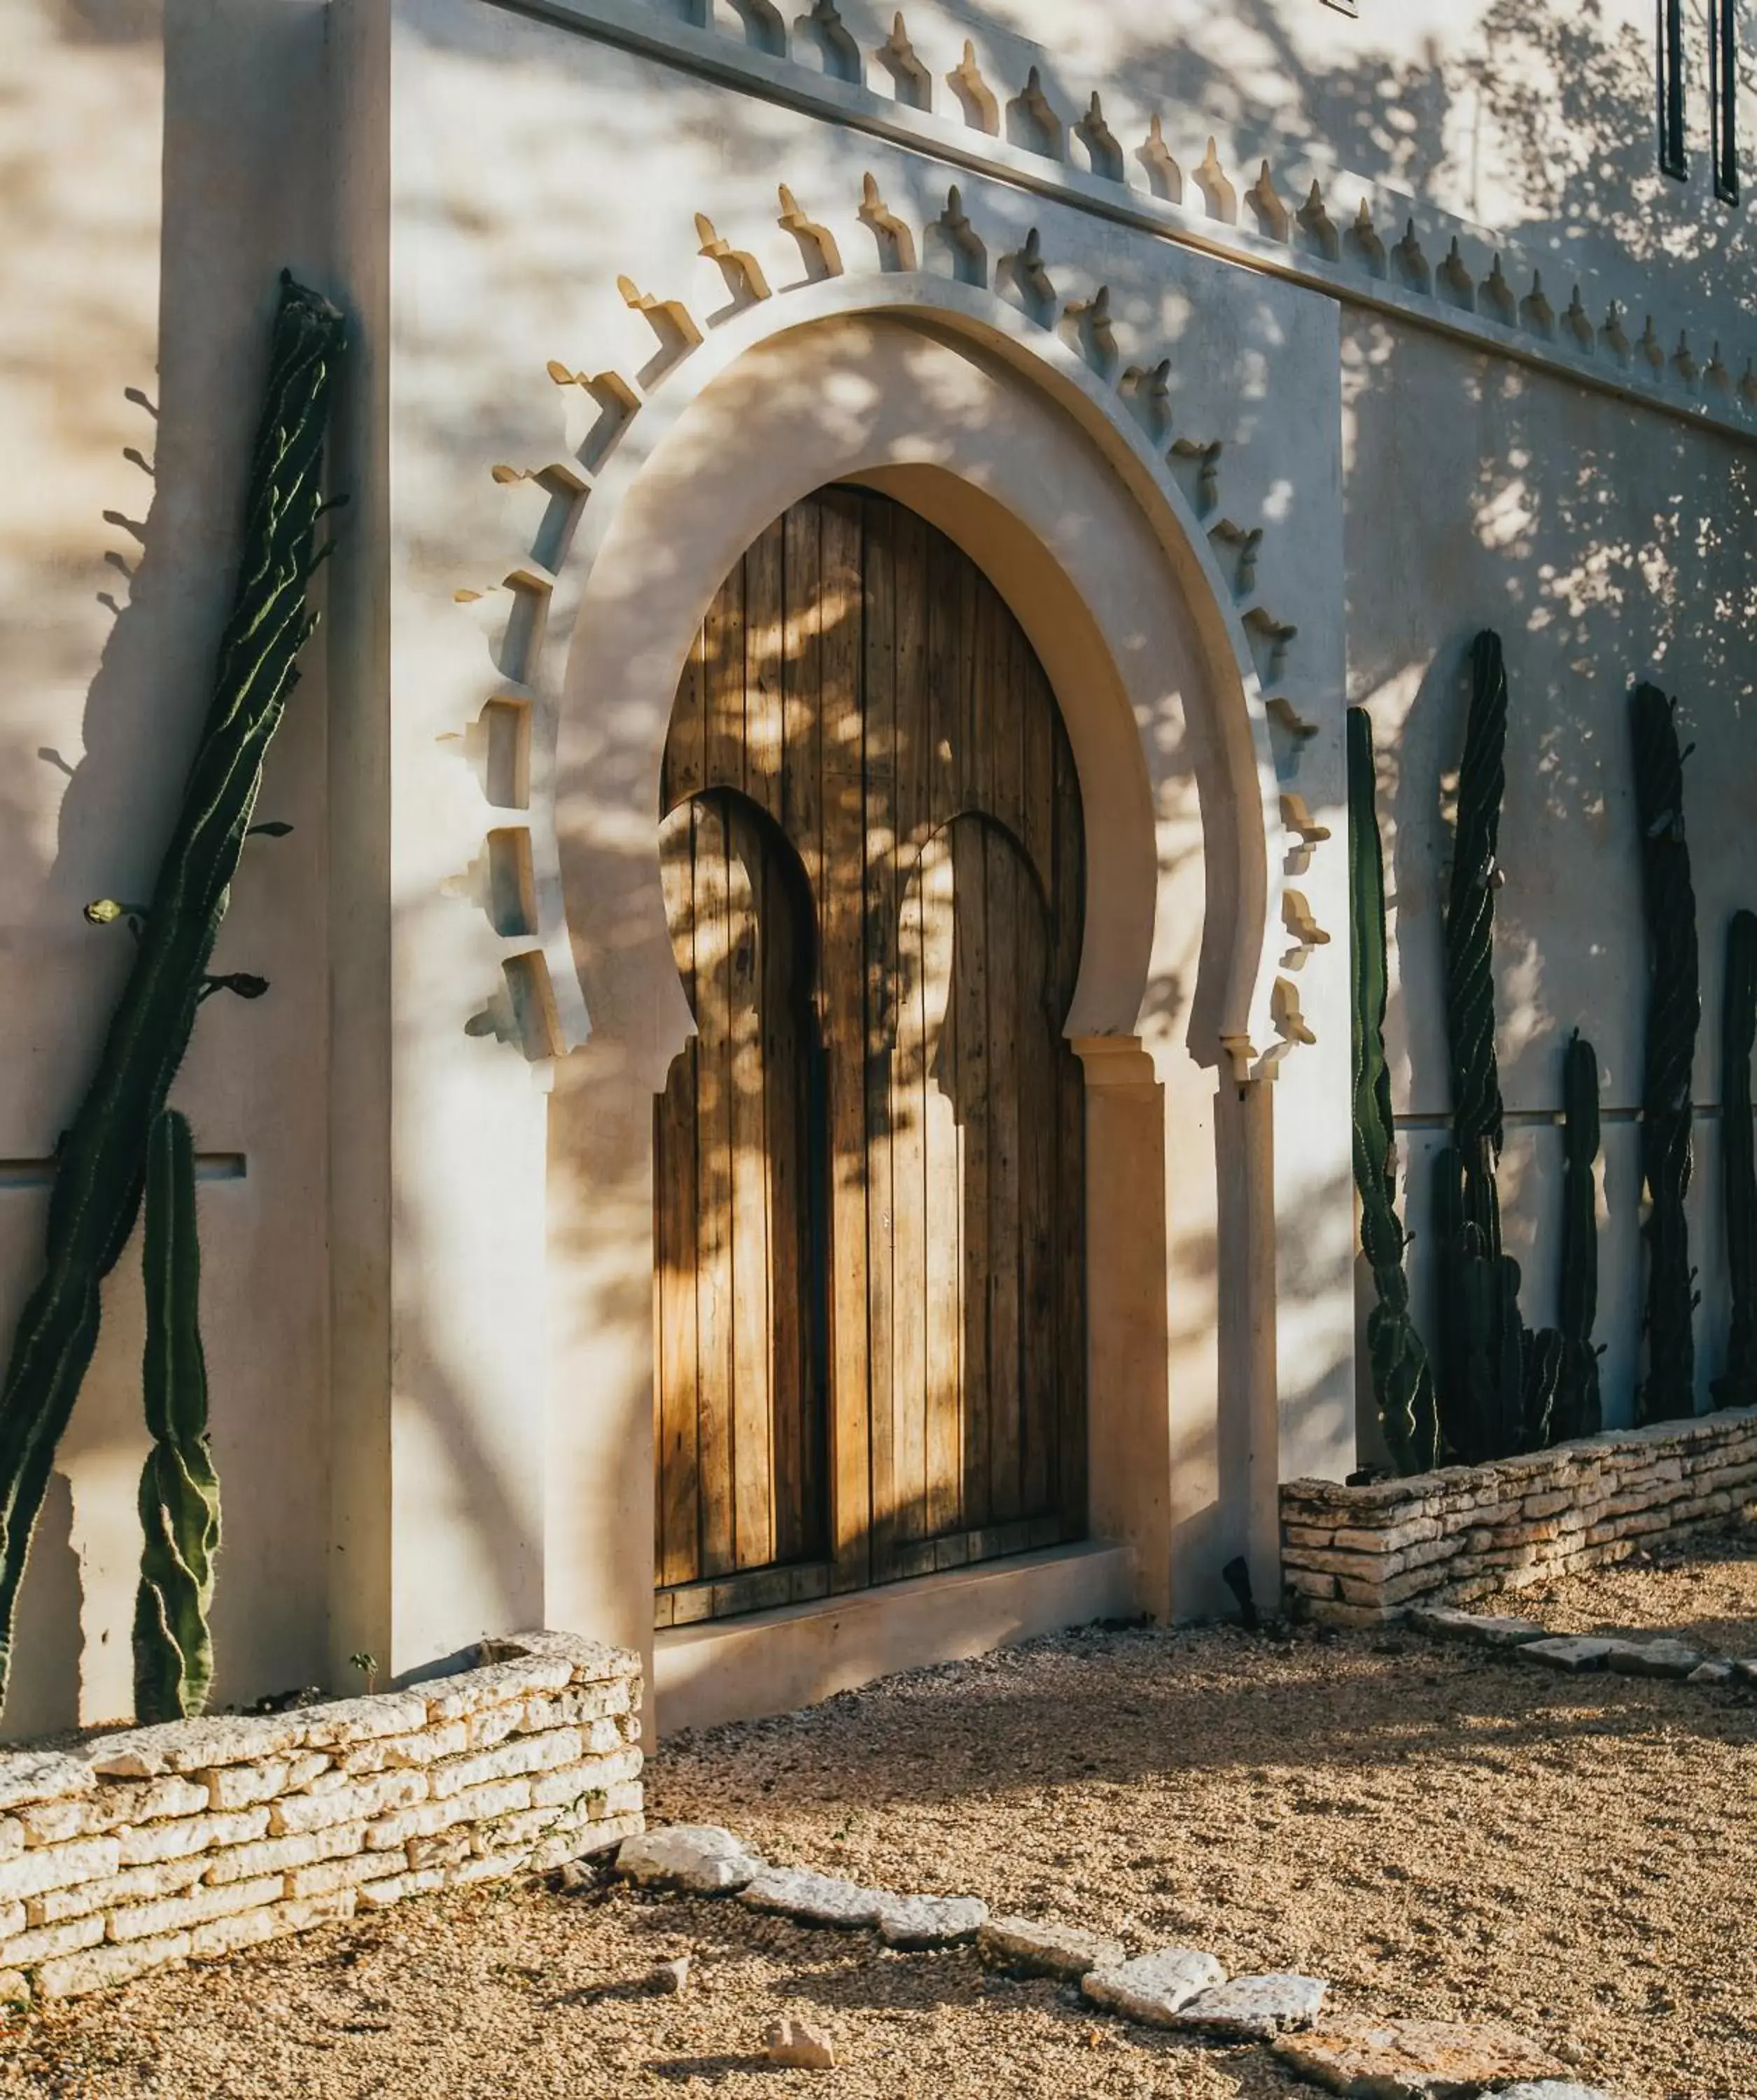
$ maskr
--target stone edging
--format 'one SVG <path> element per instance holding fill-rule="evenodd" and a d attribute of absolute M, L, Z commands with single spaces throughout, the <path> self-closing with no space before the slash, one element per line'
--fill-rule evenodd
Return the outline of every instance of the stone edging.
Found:
<path fill-rule="evenodd" d="M 1362 1626 L 1400 1618 L 1415 1604 L 1463 1604 L 1548 1577 L 1623 1560 L 1640 1547 L 1736 1517 L 1757 1498 L 1757 1409 L 1743 1409 L 1595 1436 L 1516 1458 L 1357 1487 L 1305 1479 L 1280 1488 L 1284 1583 L 1298 1612 L 1325 1624 Z"/>
<path fill-rule="evenodd" d="M 566 1635 L 535 1631 L 482 1644 L 479 1666 L 400 1691 L 264 1715 L 213 1716 L 96 1737 L 69 1751 L 0 1753 L 0 1999 L 60 1998 L 103 1988 L 172 1961 L 207 1959 L 427 1891 L 559 1865 L 642 1831 L 641 1662 L 636 1655 Z"/>
<path fill-rule="evenodd" d="M 983 1960 L 1013 1974 L 1048 1976 L 1075 1986 L 1085 2004 L 1123 2018 L 1216 2043 L 1267 2042 L 1295 2072 L 1337 2092 L 1383 2094 L 1386 2100 L 1412 2100 L 1443 2090 L 1463 2100 L 1493 2091 L 1518 2100 L 1610 2100 L 1608 2094 L 1567 2080 L 1563 2066 L 1515 2032 L 1499 2026 L 1371 2018 L 1324 2010 L 1330 1986 L 1320 1978 L 1283 1973 L 1232 1977 L 1212 1952 L 1186 1946 L 1160 1947 L 1129 1958 L 1121 1943 L 1069 1925 L 991 1916 L 982 1898 L 897 1894 L 805 1868 L 771 1866 L 722 1826 L 680 1824 L 631 1838 L 619 1848 L 612 1871 L 646 1890 L 731 1899 L 812 1927 L 875 1928 L 890 1948 L 923 1952 L 974 1942 Z M 770 2027 L 766 2054 L 770 2064 L 828 2070 L 837 2064 L 832 2036 L 806 2023 L 787 2019 Z M 672 1992 L 686 1988 L 689 1958 L 668 1964 L 657 1987 Z"/>

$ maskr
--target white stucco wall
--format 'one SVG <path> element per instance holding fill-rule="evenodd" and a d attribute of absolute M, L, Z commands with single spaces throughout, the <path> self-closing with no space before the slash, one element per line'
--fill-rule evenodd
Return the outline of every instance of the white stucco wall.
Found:
<path fill-rule="evenodd" d="M 1751 454 L 1716 438 L 1642 417 L 1561 381 L 1458 356 L 1411 331 L 1353 316 L 1344 333 L 1350 698 L 1370 706 L 1382 756 L 1380 789 L 1395 968 L 1386 1035 L 1397 1112 L 1421 1119 L 1404 1133 L 1418 1292 L 1427 1304 L 1428 1168 L 1449 1102 L 1440 934 L 1449 846 L 1441 789 L 1454 781 L 1463 736 L 1463 651 L 1477 627 L 1496 627 L 1506 644 L 1510 701 L 1496 926 L 1498 1050 L 1511 1124 L 1502 1177 L 1511 1249 L 1526 1268 L 1523 1310 L 1533 1326 L 1553 1319 L 1560 1233 L 1561 1131 L 1522 1118 L 1560 1109 L 1561 1052 L 1576 1026 L 1596 1047 L 1605 1113 L 1599 1329 L 1607 1421 L 1631 1421 L 1640 1326 L 1638 1127 L 1647 970 L 1629 727 L 1629 692 L 1644 677 L 1680 698 L 1686 814 L 1697 906 L 1703 1010 L 1695 1065 L 1697 1171 L 1689 1200 L 1692 1253 L 1703 1299 L 1696 1321 L 1700 1404 L 1720 1365 L 1728 1315 L 1719 1180 L 1719 1023 L 1725 923 L 1757 898 L 1757 858 L 1747 821 L 1757 791 L 1757 574 L 1754 572 Z"/>
<path fill-rule="evenodd" d="M 894 9 L 845 0 L 839 19 L 864 87 L 825 76 L 822 31 L 792 9 L 732 0 L 544 0 L 550 24 L 469 0 L 19 0 L 0 111 L 0 637 L 12 704 L 0 724 L 0 1334 L 35 1275 L 48 1161 L 126 962 L 125 933 L 88 928 L 81 906 L 148 883 L 186 759 L 229 585 L 244 453 L 276 271 L 285 262 L 329 289 L 356 321 L 336 473 L 357 499 L 329 593 L 333 612 L 271 760 L 263 811 L 297 827 L 251 849 L 236 891 L 219 964 L 272 981 L 258 1004 L 207 1008 L 176 1093 L 219 1178 L 203 1182 L 206 1327 L 228 1541 L 218 1603 L 222 1701 L 337 1674 L 355 1648 L 415 1667 L 504 1626 L 541 1618 L 560 1539 L 585 1526 L 638 1524 L 645 1481 L 598 1478 L 589 1496 L 552 1462 L 557 1410 L 640 1405 L 646 1305 L 611 1255 L 621 1203 L 640 1193 L 550 1174 L 546 1079 L 508 1034 L 497 936 L 482 910 L 481 701 L 492 691 L 505 591 L 548 496 L 489 478 L 581 443 L 596 410 L 579 387 L 557 391 L 543 369 L 623 373 L 636 399 L 663 395 L 654 331 L 616 282 L 681 301 L 706 327 L 729 296 L 699 214 L 762 260 L 779 298 L 803 268 L 776 183 L 876 272 L 863 176 L 925 250 L 955 181 L 991 268 L 1037 227 L 1058 305 L 1109 291 L 1117 369 L 1168 360 L 1161 448 L 1175 437 L 1224 447 L 1208 520 L 1263 531 L 1253 591 L 1276 622 L 1299 629 L 1274 688 L 1315 735 L 1275 754 L 1314 824 L 1335 836 L 1278 868 L 1332 937 L 1286 970 L 1315 1039 L 1274 1081 L 1274 1335 L 1234 1335 L 1280 1410 L 1278 1462 L 1287 1473 L 1345 1468 L 1353 1357 L 1340 708 L 1373 708 L 1397 904 L 1392 1055 L 1400 1111 L 1430 1121 L 1445 1110 L 1433 915 L 1444 850 L 1437 787 L 1462 720 L 1453 674 L 1462 644 L 1483 623 L 1499 625 L 1514 691 L 1500 902 L 1502 1055 L 1509 1105 L 1544 1111 L 1565 1032 L 1578 1021 L 1599 1046 L 1609 1106 L 1632 1104 L 1640 1080 L 1640 924 L 1625 748 L 1629 678 L 1650 672 L 1684 699 L 1706 1017 L 1697 1098 L 1716 1101 L 1720 940 L 1727 911 L 1757 893 L 1750 805 L 1750 426 L 1738 386 L 1756 331 L 1746 219 L 1711 198 L 1700 58 L 1687 186 L 1653 173 L 1653 24 L 1644 0 L 1552 10 L 1506 0 L 1364 7 L 1357 19 L 1315 0 L 919 0 L 905 11 L 934 108 L 917 122 L 881 60 Z M 0 1729 L 116 1717 L 126 1710 L 141 1429 L 138 1261 L 115 1276 L 99 1357 L 62 1453 L 27 1584 L 17 1670 Z M 1460 238 L 1473 300 L 1516 244 L 1560 311 L 1575 274 L 1701 365 L 1721 341 L 1727 382 L 1486 323 L 1429 293 L 1262 232 L 1245 195 L 1266 154 L 1278 196 L 1296 208 L 1315 176 L 1340 226 L 1366 201 L 1379 238 L 1396 240 L 1406 202 L 1431 267 Z M 1635 1378 L 1637 1270 L 1633 1123 L 1608 1123 L 1600 1336 L 1613 1416 Z M 1510 1137 L 1504 1186 L 1528 1312 L 1545 1317 L 1552 1288 L 1555 1133 L 1522 1123 Z M 1697 1344 L 1706 1388 L 1724 1322 L 1713 1124 L 1705 1123 L 1693 1218 L 1704 1299 Z M 1200 963 L 1195 908 L 1168 918 L 1141 1032 L 1175 1041 Z M 1031 70 L 1063 126 L 1093 95 L 1123 160 L 1122 183 L 1097 179 L 1091 134 L 1021 147 L 1014 114 Z M 994 137 L 965 123 L 948 77 L 969 41 L 998 104 Z M 1155 117 L 1191 210 L 1163 207 L 1139 154 Z M 1212 135 L 1230 219 L 1205 209 L 1194 174 Z M 1435 1134 L 1415 1127 L 1412 1223 L 1425 1236 L 1424 1166 Z M 1225 1237 L 1184 1251 L 1193 1273 L 1237 1259 Z M 573 783 L 575 825 L 597 820 L 589 779 Z"/>

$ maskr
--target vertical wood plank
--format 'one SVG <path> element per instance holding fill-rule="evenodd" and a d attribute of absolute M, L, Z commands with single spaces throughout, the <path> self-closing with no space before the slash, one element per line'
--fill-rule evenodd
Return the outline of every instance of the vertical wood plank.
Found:
<path fill-rule="evenodd" d="M 819 649 L 823 844 L 821 888 L 823 936 L 821 958 L 831 1160 L 831 1421 L 836 1586 L 848 1589 L 870 1580 L 871 1460 L 867 1336 L 863 742 L 860 690 L 863 605 L 860 498 L 832 490 L 819 492 L 820 599 Z"/>
<path fill-rule="evenodd" d="M 1044 903 L 1035 878 L 1022 859 L 1014 858 L 1019 959 L 1013 1006 L 1017 1015 L 1019 1168 L 1019 1289 L 1020 1491 L 1022 1514 L 1038 1517 L 1056 1507 L 1060 1433 L 1057 1401 L 1055 1173 L 1059 1104 L 1057 1076 L 1059 1044 L 1048 1000 L 1048 939 Z"/>
<path fill-rule="evenodd" d="M 947 1071 L 960 1128 L 960 1176 L 955 1216 L 937 1222 L 935 1229 L 955 1235 L 959 1242 L 957 1320 L 961 1337 L 958 1436 L 960 1468 L 956 1520 L 972 1528 L 987 1524 L 993 1511 L 991 1383 L 989 1370 L 992 1247 L 990 1183 L 991 1092 L 987 866 L 982 820 L 968 815 L 949 827 L 955 928 Z"/>
<path fill-rule="evenodd" d="M 664 1585 L 693 1581 L 700 1573 L 696 1330 L 696 1043 L 693 1037 L 673 1060 L 665 1088 L 656 1099 L 656 1258 L 658 1297 L 658 1343 L 656 1380 L 660 1396 L 656 1455 L 657 1581 Z M 676 812 L 660 829 L 660 867 L 668 919 L 686 994 L 693 1008 L 693 813 L 686 807 Z"/>
<path fill-rule="evenodd" d="M 732 1432 L 734 1566 L 743 1568 L 764 1566 L 775 1558 L 767 1183 L 761 1003 L 762 920 L 765 913 L 763 840 L 754 817 L 733 801 L 726 823 L 728 1170 L 732 1330 Z"/>
<path fill-rule="evenodd" d="M 799 1560 L 818 1550 L 822 1474 L 816 1423 L 817 1401 L 806 1331 L 808 1275 L 804 1216 L 808 1096 L 803 904 L 792 870 L 782 862 L 777 845 L 765 872 L 762 925 L 764 1125 L 767 1189 L 775 1554 L 781 1561 Z"/>
<path fill-rule="evenodd" d="M 775 519 L 753 544 L 744 558 L 744 788 L 752 800 L 779 823 L 783 819 L 782 784 L 784 698 L 785 612 L 784 559 L 785 518 Z"/>
<path fill-rule="evenodd" d="M 987 1211 L 990 1291 L 988 1326 L 988 1407 L 990 1417 L 990 1509 L 993 1522 L 1006 1522 L 1022 1515 L 1020 1335 L 1020 1200 L 1021 1072 L 1018 1050 L 1021 862 L 1014 845 L 997 827 L 984 827 L 989 1023 Z"/>
<path fill-rule="evenodd" d="M 871 1579 L 883 1582 L 891 1573 L 897 1537 L 898 1489 L 894 1453 L 893 1326 L 893 1206 L 890 1035 L 894 1025 L 896 724 L 895 607 L 890 504 L 874 499 L 862 504 L 863 618 L 862 692 L 864 720 L 863 915 L 865 1130 L 867 1165 L 866 1268 L 871 1466 Z"/>
<path fill-rule="evenodd" d="M 729 1573 L 735 1564 L 732 1420 L 734 1376 L 731 1194 L 730 982 L 727 837 L 721 809 L 704 798 L 695 803 L 695 973 L 697 996 L 697 1164 L 698 1205 L 696 1288 L 698 1341 L 699 1449 L 701 1506 L 701 1573 L 704 1577 Z"/>
<path fill-rule="evenodd" d="M 898 1541 L 917 1542 L 927 1536 L 927 1118 L 928 1057 L 927 967 L 920 854 L 931 821 L 932 745 L 928 602 L 928 528 L 917 514 L 894 507 L 891 547 L 895 612 L 895 700 L 894 805 L 897 839 L 897 950 L 894 966 L 898 1004 L 890 1099 L 893 1180 L 893 1314 L 892 1445 Z"/>
<path fill-rule="evenodd" d="M 1085 1527 L 1088 1473 L 1084 1099 L 1080 1062 L 1060 1032 L 1073 995 L 1084 933 L 1084 896 L 1083 831 L 1078 780 L 1065 731 L 1057 718 L 1053 723 L 1055 911 L 1052 931 L 1055 940 L 1053 1014 L 1057 1036 L 1057 1099 L 1056 1186 L 1057 1308 L 1056 1365 L 1060 1429 L 1057 1441 L 1060 1502 L 1071 1533 Z"/>
<path fill-rule="evenodd" d="M 809 500 L 789 509 L 783 521 L 784 576 L 782 676 L 782 825 L 803 867 L 821 942 L 823 920 L 819 629 L 821 587 L 820 514 L 817 504 Z"/>
<path fill-rule="evenodd" d="M 920 858 L 925 1078 L 924 1094 L 926 1383 L 925 1529 L 929 1537 L 952 1529 L 960 1522 L 964 1467 L 963 1355 L 965 1347 L 962 1228 L 969 1123 L 960 1125 L 966 1066 L 955 999 L 957 914 L 953 845 L 958 826 L 933 835 Z"/>
<path fill-rule="evenodd" d="M 716 594 L 704 622 L 704 774 L 705 785 L 742 790 L 744 784 L 744 598 L 743 562 L 739 562 Z"/>

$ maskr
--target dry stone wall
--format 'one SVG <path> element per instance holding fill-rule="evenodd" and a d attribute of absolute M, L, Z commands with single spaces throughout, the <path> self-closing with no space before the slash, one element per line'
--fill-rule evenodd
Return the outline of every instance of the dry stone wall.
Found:
<path fill-rule="evenodd" d="M 1310 1479 L 1284 1484 L 1280 1491 L 1284 1584 L 1296 1611 L 1325 1623 L 1357 1626 L 1399 1618 L 1414 1604 L 1463 1604 L 1567 1570 L 1587 1568 L 1627 1558 L 1638 1548 L 1728 1520 L 1757 1501 L 1757 1408 L 1612 1432 L 1505 1460 L 1354 1488 Z"/>
<path fill-rule="evenodd" d="M 562 1864 L 643 1830 L 638 1657 L 567 1635 L 537 1632 L 485 1644 L 479 1666 L 401 1691 L 265 1715 L 216 1716 L 96 1737 L 68 1752 L 19 1751 L 0 1757 L 0 1998 L 60 1998 L 117 1983 L 166 1962 L 204 1959 L 429 1891 Z"/>

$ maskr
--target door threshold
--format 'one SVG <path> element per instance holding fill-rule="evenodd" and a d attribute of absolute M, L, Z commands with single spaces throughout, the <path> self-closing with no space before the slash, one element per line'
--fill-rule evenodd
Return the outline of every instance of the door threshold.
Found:
<path fill-rule="evenodd" d="M 656 1723 L 660 1739 L 683 1730 L 788 1713 L 902 1670 L 970 1657 L 1095 1619 L 1130 1617 L 1136 1610 L 1133 1556 L 1125 1546 L 1088 1541 L 979 1563 L 826 1598 L 789 1604 L 747 1616 L 663 1629 L 656 1635 L 652 1677 Z"/>

